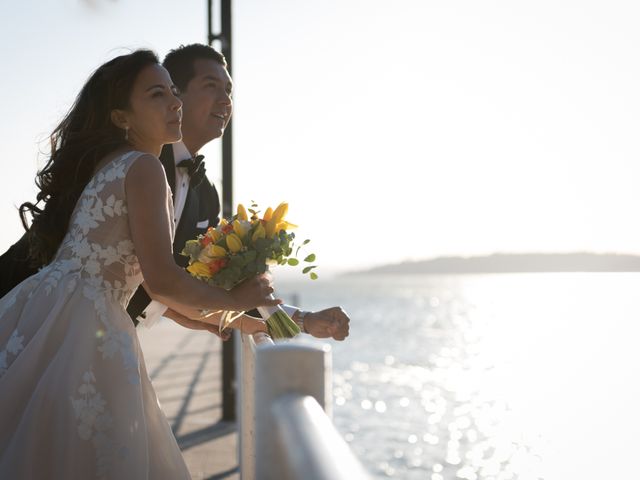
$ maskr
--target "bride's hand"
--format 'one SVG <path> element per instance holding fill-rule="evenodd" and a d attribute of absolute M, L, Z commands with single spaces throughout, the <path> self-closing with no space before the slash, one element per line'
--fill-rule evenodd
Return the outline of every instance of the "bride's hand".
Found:
<path fill-rule="evenodd" d="M 274 291 L 272 284 L 272 277 L 268 274 L 261 274 L 246 280 L 239 284 L 229 291 L 230 296 L 234 305 L 234 309 L 238 311 L 245 311 L 262 306 L 275 306 L 281 304 L 283 300 L 271 298 Z"/>

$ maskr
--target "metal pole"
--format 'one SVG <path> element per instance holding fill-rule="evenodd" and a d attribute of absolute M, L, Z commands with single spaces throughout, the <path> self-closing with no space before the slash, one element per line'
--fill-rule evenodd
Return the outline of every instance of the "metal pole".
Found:
<path fill-rule="evenodd" d="M 236 345 L 235 336 L 233 334 L 230 339 L 223 343 L 222 354 L 222 393 L 223 397 L 222 420 L 227 421 L 236 421 L 236 415 L 235 353 Z M 208 0 L 208 44 L 212 45 L 214 40 L 220 40 L 222 53 L 226 57 L 228 73 L 232 76 L 232 19 L 231 0 L 219 0 L 221 32 L 217 34 L 213 33 L 212 0 Z M 227 218 L 233 214 L 233 161 L 232 156 L 233 122 L 231 119 L 226 128 L 222 141 L 222 215 Z"/>

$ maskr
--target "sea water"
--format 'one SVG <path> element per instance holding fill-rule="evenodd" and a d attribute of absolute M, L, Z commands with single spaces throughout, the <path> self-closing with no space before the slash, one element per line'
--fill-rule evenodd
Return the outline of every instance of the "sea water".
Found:
<path fill-rule="evenodd" d="M 323 281 L 283 282 L 277 285 L 280 294 L 310 311 L 341 304 L 351 317 L 350 336 L 343 342 L 330 341 L 333 351 L 333 422 L 373 478 L 446 480 L 453 479 L 559 479 L 640 478 L 638 462 L 640 447 L 640 273 L 564 274 L 345 276 Z"/>

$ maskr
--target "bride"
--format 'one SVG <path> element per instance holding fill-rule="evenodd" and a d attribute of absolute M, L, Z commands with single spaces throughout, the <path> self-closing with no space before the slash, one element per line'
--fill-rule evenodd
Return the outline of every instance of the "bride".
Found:
<path fill-rule="evenodd" d="M 196 280 L 175 264 L 172 254 L 173 216 L 171 196 L 158 155 L 163 144 L 180 140 L 181 105 L 169 75 L 152 52 L 141 50 L 115 58 L 98 68 L 83 87 L 72 108 L 51 136 L 51 158 L 38 176 L 38 201 L 45 205 L 26 203 L 20 208 L 24 224 L 27 210 L 34 217 L 29 233 L 32 259 L 46 266 L 14 288 L 0 300 L 0 479 L 189 479 L 189 474 L 148 377 L 133 324 L 125 310 L 132 294 L 141 283 L 151 296 L 205 310 L 244 310 L 281 303 L 268 298 L 273 291 L 269 277 L 258 276 L 227 292 Z"/>

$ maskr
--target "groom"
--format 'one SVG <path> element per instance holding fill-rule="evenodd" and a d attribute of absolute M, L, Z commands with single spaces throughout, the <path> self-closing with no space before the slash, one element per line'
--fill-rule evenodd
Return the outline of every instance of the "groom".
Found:
<path fill-rule="evenodd" d="M 209 142 L 222 136 L 232 114 L 232 81 L 226 67 L 226 61 L 220 53 L 207 45 L 193 44 L 173 49 L 165 58 L 163 64 L 181 93 L 180 97 L 183 102 L 182 133 L 182 142 L 164 146 L 160 159 L 165 169 L 174 197 L 175 215 L 177 228 L 174 243 L 174 255 L 178 264 L 186 268 L 188 259 L 180 254 L 186 241 L 204 233 L 209 226 L 217 226 L 220 210 L 219 198 L 215 188 L 204 175 L 204 164 L 197 152 Z M 284 306 L 285 310 L 304 331 L 319 338 L 331 337 L 341 341 L 348 335 L 349 319 L 341 308 L 335 307 L 315 312 L 304 312 L 296 307 Z M 148 319 L 162 314 L 164 306 L 154 301 L 150 301 L 144 289 L 139 289 L 129 305 L 129 313 L 134 319 L 139 316 Z M 192 322 L 185 318 L 177 319 L 173 311 L 175 321 L 189 327 L 202 327 L 202 322 Z"/>
<path fill-rule="evenodd" d="M 173 49 L 166 57 L 163 63 L 181 93 L 180 97 L 183 102 L 182 142 L 164 146 L 160 158 L 173 194 L 176 226 L 174 245 L 174 258 L 179 265 L 186 266 L 188 259 L 180 254 L 185 242 L 205 232 L 209 226 L 217 226 L 220 210 L 219 198 L 214 186 L 207 179 L 202 158 L 196 154 L 204 145 L 222 135 L 232 113 L 232 81 L 226 69 L 226 62 L 223 56 L 211 47 L 199 44 L 194 44 Z M 286 310 L 305 332 L 319 338 L 333 338 L 340 341 L 348 336 L 349 319 L 341 308 L 335 307 L 315 312 L 305 312 L 295 307 L 284 306 Z M 0 298 L 25 278 L 36 271 L 28 265 L 28 247 L 25 236 L 0 257 Z M 149 298 L 143 288 L 139 288 L 129 304 L 128 312 L 135 324 L 139 321 L 152 322 L 165 313 L 167 307 Z M 216 331 L 217 327 L 189 319 L 172 312 L 171 319 L 188 328 Z"/>

